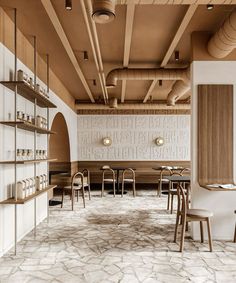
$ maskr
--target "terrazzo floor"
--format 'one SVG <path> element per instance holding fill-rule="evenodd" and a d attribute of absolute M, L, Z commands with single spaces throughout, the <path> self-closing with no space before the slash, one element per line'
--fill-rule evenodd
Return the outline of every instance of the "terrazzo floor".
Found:
<path fill-rule="evenodd" d="M 70 201 L 67 197 L 63 210 L 58 206 L 50 208 L 50 223 L 44 222 L 38 226 L 36 238 L 31 232 L 18 244 L 18 251 L 17 256 L 13 256 L 11 251 L 0 259 L 0 282 L 14 282 L 21 283 L 26 282 L 39 283 L 48 282 L 55 283 L 59 282 L 68 283 L 112 283 L 131 283 L 142 282 L 146 283 L 163 282 L 236 282 L 236 244 L 229 242 L 214 241 L 214 253 L 208 252 L 208 243 L 193 242 L 188 236 L 185 243 L 185 250 L 182 254 L 178 252 L 178 245 L 173 242 L 175 215 L 169 214 L 166 210 L 166 197 L 157 198 L 154 191 L 138 191 L 138 195 L 135 199 L 130 194 L 123 197 L 107 195 L 101 199 L 99 192 L 92 192 L 92 199 L 86 202 L 86 209 L 83 209 L 81 199 L 76 203 L 75 211 L 71 211 Z"/>

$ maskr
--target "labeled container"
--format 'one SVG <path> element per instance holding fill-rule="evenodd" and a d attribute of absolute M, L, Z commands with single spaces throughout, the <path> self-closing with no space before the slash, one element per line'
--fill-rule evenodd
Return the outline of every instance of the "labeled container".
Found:
<path fill-rule="evenodd" d="M 17 199 L 24 199 L 26 197 L 25 194 L 25 183 L 23 181 L 19 181 L 18 183 L 17 181 L 16 187 L 13 193 L 14 198 L 16 195 L 16 189 L 17 191 Z"/>
<path fill-rule="evenodd" d="M 22 120 L 23 118 L 23 112 L 21 111 L 17 111 L 17 119 Z"/>
<path fill-rule="evenodd" d="M 18 81 L 22 81 L 26 83 L 28 83 L 28 75 L 24 72 L 22 71 L 24 70 L 18 70 L 17 73 L 17 77 Z"/>

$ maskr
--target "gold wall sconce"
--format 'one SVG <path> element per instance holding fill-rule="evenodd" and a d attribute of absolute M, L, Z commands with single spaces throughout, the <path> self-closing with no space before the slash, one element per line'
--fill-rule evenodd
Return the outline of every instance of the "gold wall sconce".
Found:
<path fill-rule="evenodd" d="M 163 146 L 164 144 L 164 138 L 162 137 L 157 137 L 155 140 L 156 145 L 159 146 Z"/>
<path fill-rule="evenodd" d="M 105 137 L 105 139 L 104 137 L 102 141 L 104 146 L 110 146 L 112 143 L 112 141 L 110 137 Z"/>

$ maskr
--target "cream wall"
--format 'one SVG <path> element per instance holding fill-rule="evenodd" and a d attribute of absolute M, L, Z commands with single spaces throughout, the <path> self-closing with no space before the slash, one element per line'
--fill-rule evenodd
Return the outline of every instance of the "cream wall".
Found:
<path fill-rule="evenodd" d="M 57 108 L 50 110 L 50 117 L 49 122 L 50 128 L 55 114 L 60 112 L 64 115 L 68 128 L 70 141 L 71 155 L 71 161 L 77 160 L 77 137 L 75 133 L 77 126 L 77 115 L 54 93 L 50 90 L 50 98 L 57 106 Z M 14 206 L 10 205 L 0 205 L 0 255 L 6 252 L 13 245 L 14 237 Z M 18 239 L 20 239 L 27 233 L 32 230 L 34 221 L 34 208 L 33 201 L 29 201 L 24 205 L 17 205 L 18 223 Z M 14 158 L 14 129 L 6 126 L 0 125 L 0 160 L 9 160 Z M 14 93 L 1 85 L 0 86 L 0 120 L 5 120 L 14 119 Z M 0 43 L 0 80 L 9 80 L 10 76 L 13 72 L 14 60 L 14 56 L 5 46 Z M 0 201 L 6 199 L 9 194 L 10 184 L 12 184 L 14 179 L 14 165 L 0 165 Z M 18 148 L 33 148 L 33 133 L 21 130 L 17 136 L 17 142 Z M 47 216 L 47 194 L 45 193 L 37 198 L 37 224 Z M 27 178 L 33 177 L 34 173 L 33 165 L 19 165 L 17 172 L 17 179 L 20 180 Z M 33 104 L 18 95 L 17 100 L 18 109 L 33 115 Z M 46 135 L 38 135 L 37 142 L 37 148 L 42 149 L 46 148 Z M 42 174 L 47 172 L 47 167 L 46 163 L 40 163 L 37 167 L 37 174 Z M 29 69 L 18 60 L 18 69 L 22 69 L 32 75 Z M 46 110 L 37 107 L 38 114 L 46 117 Z M 42 86 L 43 83 L 37 80 Z"/>
<path fill-rule="evenodd" d="M 82 115 L 78 117 L 78 159 L 81 161 L 110 160 L 186 160 L 190 160 L 190 115 L 104 115 Z M 103 137 L 110 137 L 112 140 L 112 145 L 108 147 L 103 146 L 102 141 Z M 154 141 L 158 136 L 164 137 L 165 145 L 158 147 Z"/>
<path fill-rule="evenodd" d="M 212 219 L 212 233 L 214 239 L 221 239 L 232 240 L 235 226 L 235 216 L 234 211 L 236 208 L 236 191 L 228 192 L 230 191 L 218 192 L 209 191 L 200 187 L 197 180 L 197 168 L 198 166 L 197 153 L 197 84 L 234 84 L 234 141 L 236 132 L 235 127 L 236 116 L 235 118 L 236 109 L 235 105 L 236 101 L 235 97 L 236 95 L 236 78 L 235 74 L 236 66 L 236 61 L 194 61 L 191 66 L 192 72 L 192 110 L 191 135 L 192 139 L 191 152 L 192 186 L 192 204 L 193 208 L 199 208 L 213 210 L 214 216 Z M 195 239 L 200 239 L 199 229 L 199 225 L 193 225 L 193 235 Z M 236 157 L 234 153 L 234 166 L 236 161 Z M 235 178 L 235 165 L 234 167 L 234 180 Z M 236 146 L 234 146 L 234 151 L 235 153 Z"/>

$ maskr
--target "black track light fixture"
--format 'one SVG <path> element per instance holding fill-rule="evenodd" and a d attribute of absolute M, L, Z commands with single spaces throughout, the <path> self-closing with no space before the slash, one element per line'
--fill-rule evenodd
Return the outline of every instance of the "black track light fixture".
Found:
<path fill-rule="evenodd" d="M 65 0 L 65 7 L 67 11 L 71 11 L 72 9 L 72 0 Z"/>
<path fill-rule="evenodd" d="M 179 51 L 175 51 L 175 61 L 179 61 L 180 57 L 179 56 Z"/>
<path fill-rule="evenodd" d="M 93 79 L 93 85 L 96 86 L 97 84 L 96 83 L 96 79 Z"/>
<path fill-rule="evenodd" d="M 83 51 L 83 58 L 86 62 L 89 58 L 88 57 L 88 52 L 87 51 Z"/>
<path fill-rule="evenodd" d="M 159 80 L 159 85 L 161 88 L 162 84 L 162 80 Z"/>
<path fill-rule="evenodd" d="M 209 10 L 213 10 L 214 6 L 215 5 L 209 4 L 208 4 L 206 6 L 208 11 Z"/>

